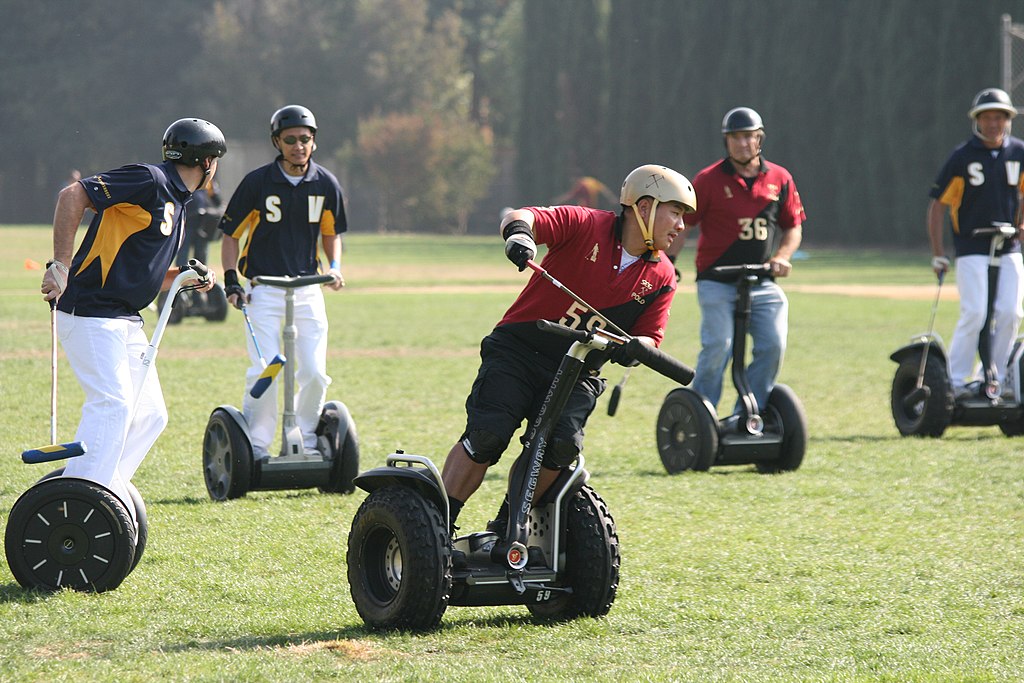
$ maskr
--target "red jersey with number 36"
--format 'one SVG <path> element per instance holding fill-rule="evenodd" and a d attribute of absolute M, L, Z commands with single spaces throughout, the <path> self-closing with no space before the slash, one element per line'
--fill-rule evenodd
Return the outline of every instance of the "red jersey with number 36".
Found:
<path fill-rule="evenodd" d="M 641 258 L 620 271 L 622 244 L 616 234 L 618 217 L 612 212 L 577 206 L 529 207 L 535 218 L 533 230 L 537 243 L 547 245 L 548 251 L 541 263 L 551 276 L 633 336 L 649 336 L 659 345 L 663 337 L 676 287 L 674 268 L 666 257 L 654 263 Z M 536 350 L 555 360 L 565 352 L 571 342 L 562 337 L 537 329 L 535 321 L 542 319 L 559 322 L 575 329 L 591 329 L 602 324 L 591 312 L 538 274 L 534 272 L 528 283 L 497 326 L 494 332 L 510 332 Z"/>
<path fill-rule="evenodd" d="M 728 159 L 724 159 L 704 169 L 694 178 L 693 184 L 697 197 L 697 211 L 683 216 L 687 225 L 700 225 L 696 259 L 697 279 L 717 279 L 706 271 L 715 266 L 766 263 L 774 252 L 783 231 L 801 225 L 805 219 L 804 208 L 791 174 L 781 166 L 763 160 L 760 171 L 749 188 Z"/>

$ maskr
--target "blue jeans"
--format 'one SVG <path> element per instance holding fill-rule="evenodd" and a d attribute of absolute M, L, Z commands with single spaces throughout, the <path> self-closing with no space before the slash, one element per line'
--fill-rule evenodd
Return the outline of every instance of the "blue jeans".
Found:
<path fill-rule="evenodd" d="M 755 284 L 751 290 L 751 316 L 747 335 L 752 338 L 751 362 L 747 367 L 747 378 L 759 409 L 763 409 L 781 366 L 786 346 L 788 329 L 788 301 L 783 291 L 775 282 L 766 279 Z M 702 316 L 700 337 L 702 348 L 698 357 L 695 379 L 691 387 L 717 407 L 722 392 L 723 374 L 731 357 L 734 332 L 734 314 L 737 297 L 737 285 L 707 280 L 697 280 L 697 294 Z M 742 405 L 738 400 L 734 411 L 738 411 Z"/>

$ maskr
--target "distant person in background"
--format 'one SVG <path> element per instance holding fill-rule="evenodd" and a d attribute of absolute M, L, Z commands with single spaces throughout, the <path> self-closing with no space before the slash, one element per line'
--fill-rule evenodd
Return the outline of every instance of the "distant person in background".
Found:
<path fill-rule="evenodd" d="M 317 123 L 311 110 L 298 105 L 288 105 L 272 114 L 270 129 L 272 145 L 279 153 L 275 160 L 248 173 L 230 199 L 220 223 L 222 266 L 225 272 L 225 290 L 229 303 L 239 308 L 246 302 L 258 348 L 269 358 L 281 352 L 281 334 L 285 316 L 285 291 L 280 287 L 252 285 L 255 276 L 301 276 L 327 272 L 334 278 L 327 286 L 338 291 L 345 285 L 340 263 L 342 251 L 341 234 L 348 229 L 342 191 L 335 176 L 311 159 L 316 146 Z M 295 358 L 286 359 L 296 370 L 295 414 L 306 452 L 318 454 L 316 429 L 331 380 L 326 371 L 328 321 L 321 286 L 313 285 L 294 289 Z M 252 365 L 247 372 L 242 412 L 249 429 L 255 459 L 267 459 L 277 426 L 277 383 L 258 399 L 248 393 L 264 368 L 252 340 L 246 339 Z M 321 267 L 319 248 L 321 244 L 327 261 Z M 241 286 L 239 275 L 249 280 L 248 287 Z"/>
<path fill-rule="evenodd" d="M 727 157 L 702 170 L 693 180 L 698 204 L 696 213 L 686 215 L 687 231 L 699 227 L 696 260 L 698 302 L 701 310 L 701 349 L 692 388 L 716 407 L 721 397 L 724 371 L 731 357 L 734 328 L 734 312 L 738 294 L 738 276 L 722 277 L 711 271 L 716 265 L 769 264 L 771 269 L 751 290 L 751 317 L 748 331 L 752 339 L 752 360 L 747 370 L 748 381 L 759 409 L 764 408 L 782 365 L 788 334 L 788 299 L 774 279 L 790 275 L 792 257 L 801 244 L 805 211 L 791 173 L 776 163 L 770 163 L 763 157 L 764 126 L 760 115 L 749 107 L 738 107 L 727 112 L 721 125 Z M 668 249 L 671 258 L 678 253 L 685 240 L 677 239 Z"/>
<path fill-rule="evenodd" d="M 1024 163 L 1024 141 L 1011 135 L 1011 120 L 1017 113 L 1007 93 L 997 88 L 987 88 L 976 95 L 968 113 L 973 122 L 973 136 L 953 150 L 931 188 L 927 214 L 927 228 L 932 250 L 932 267 L 937 275 L 946 272 L 950 264 L 943 245 L 944 218 L 948 210 L 952 228 L 960 306 L 960 316 L 951 341 L 949 359 L 954 396 L 961 396 L 970 392 L 968 385 L 977 380 L 975 358 L 988 307 L 988 257 L 990 237 L 971 238 L 972 230 L 1001 222 L 1018 226 L 1018 236 L 1004 242 L 999 252 L 1000 272 L 993 314 L 992 360 L 997 368 L 999 382 L 1004 383 L 1007 360 L 1024 314 L 1021 303 L 1024 292 L 1024 268 L 1021 251 L 1022 222 L 1020 197 L 1024 184 L 1021 168 Z M 974 387 L 980 390 L 980 380 Z"/>
<path fill-rule="evenodd" d="M 604 199 L 611 205 L 615 205 L 619 199 L 602 182 L 595 178 L 588 176 L 584 176 L 577 179 L 567 192 L 552 200 L 552 204 L 556 205 L 563 204 L 572 204 L 589 208 L 598 208 L 600 200 Z"/>
<path fill-rule="evenodd" d="M 176 261 L 179 266 L 187 265 L 189 258 L 195 258 L 207 265 L 209 243 L 222 235 L 217 228 L 219 224 L 221 200 L 216 182 L 211 180 L 211 185 L 203 187 L 193 193 L 193 199 L 186 207 L 186 222 L 184 239 Z"/>

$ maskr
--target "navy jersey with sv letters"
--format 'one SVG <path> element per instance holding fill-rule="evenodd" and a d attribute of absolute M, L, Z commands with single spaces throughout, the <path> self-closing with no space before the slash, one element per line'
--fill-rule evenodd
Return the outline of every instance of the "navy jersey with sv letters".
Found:
<path fill-rule="evenodd" d="M 999 149 L 990 150 L 976 136 L 956 147 L 942 168 L 929 193 L 932 198 L 948 207 L 953 231 L 956 256 L 988 254 L 989 238 L 974 239 L 969 236 L 974 229 L 991 226 L 995 221 L 1020 225 L 1020 195 L 1024 188 L 1024 175 L 1021 170 L 1024 163 L 1024 141 L 1009 135 Z M 1017 239 L 1006 241 L 1000 253 L 1018 252 L 1022 249 Z"/>
<path fill-rule="evenodd" d="M 346 231 L 347 225 L 341 188 L 335 176 L 311 160 L 306 175 L 294 186 L 285 176 L 278 163 L 274 161 L 251 172 L 242 180 L 229 202 L 219 226 L 225 234 L 242 242 L 238 263 L 238 273 L 249 278 L 259 275 L 292 276 L 316 274 L 318 270 L 318 246 L 320 236 L 340 234 Z"/>

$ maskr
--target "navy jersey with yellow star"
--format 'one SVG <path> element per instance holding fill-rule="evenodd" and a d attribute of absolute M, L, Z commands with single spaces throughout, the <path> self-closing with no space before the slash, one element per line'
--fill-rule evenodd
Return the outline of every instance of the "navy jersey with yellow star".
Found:
<path fill-rule="evenodd" d="M 79 180 L 97 211 L 71 263 L 67 288 L 58 301 L 58 310 L 81 316 L 107 318 L 138 318 L 140 310 L 148 306 L 158 295 L 168 270 L 181 244 L 184 224 L 184 204 L 192 197 L 171 161 L 159 165 L 133 164 Z"/>
<path fill-rule="evenodd" d="M 292 186 L 276 160 L 247 174 L 231 197 L 220 223 L 220 229 L 227 235 L 242 242 L 237 268 L 239 274 L 249 278 L 259 275 L 286 276 L 310 275 L 318 272 L 318 248 L 320 235 L 335 235 L 346 231 L 347 225 L 340 185 L 334 175 L 311 160 L 306 174 L 298 184 Z"/>

